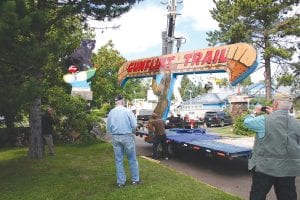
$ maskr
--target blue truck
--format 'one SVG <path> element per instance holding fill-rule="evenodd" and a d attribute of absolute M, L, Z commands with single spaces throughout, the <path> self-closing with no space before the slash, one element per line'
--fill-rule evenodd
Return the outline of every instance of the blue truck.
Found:
<path fill-rule="evenodd" d="M 221 157 L 229 159 L 240 158 L 248 158 L 251 153 L 254 141 L 254 137 L 237 137 L 239 138 L 223 137 L 213 132 L 209 132 L 203 128 L 190 129 L 176 128 L 171 129 L 166 129 L 167 142 L 168 146 L 168 153 L 175 157 L 178 150 L 183 150 L 201 152 L 205 154 L 210 157 Z M 136 133 L 137 136 L 144 137 L 144 141 L 151 143 L 152 139 L 147 130 L 138 130 Z"/>

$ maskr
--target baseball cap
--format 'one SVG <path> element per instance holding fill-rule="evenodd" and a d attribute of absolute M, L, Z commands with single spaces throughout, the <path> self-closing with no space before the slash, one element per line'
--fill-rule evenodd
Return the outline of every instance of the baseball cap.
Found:
<path fill-rule="evenodd" d="M 280 93 L 276 93 L 273 98 L 274 100 L 283 101 L 287 101 L 291 102 L 292 101 L 292 97 L 289 93 L 285 92 L 278 92 Z"/>
<path fill-rule="evenodd" d="M 124 97 L 120 94 L 118 94 L 115 98 L 114 100 L 116 101 L 123 100 Z"/>

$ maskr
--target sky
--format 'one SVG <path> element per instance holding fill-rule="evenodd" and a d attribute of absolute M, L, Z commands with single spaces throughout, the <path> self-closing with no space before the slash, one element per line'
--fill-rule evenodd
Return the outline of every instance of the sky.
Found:
<path fill-rule="evenodd" d="M 119 51 L 123 57 L 128 60 L 132 60 L 162 55 L 162 44 L 161 33 L 167 29 L 167 5 L 162 4 L 161 2 L 167 2 L 167 0 L 144 0 L 138 4 L 134 5 L 132 9 L 118 18 L 110 21 L 96 21 L 90 22 L 91 26 L 96 28 L 96 44 L 95 51 L 105 44 L 110 40 L 112 40 L 115 49 Z M 181 45 L 180 52 L 202 49 L 208 47 L 207 37 L 206 32 L 218 29 L 218 23 L 211 18 L 209 11 L 213 8 L 214 4 L 211 0 L 182 0 L 182 3 L 177 3 L 177 14 L 175 28 L 175 37 L 183 37 L 186 39 L 186 43 Z M 252 82 L 257 82 L 264 79 L 263 74 L 263 70 L 262 69 L 255 72 L 251 75 Z M 212 74 L 218 78 L 228 77 L 227 73 Z M 203 79 L 206 79 L 207 75 L 190 75 L 190 79 L 198 79 L 198 76 L 204 76 Z M 120 26 L 114 30 L 113 26 Z M 175 43 L 173 52 L 176 52 Z"/>

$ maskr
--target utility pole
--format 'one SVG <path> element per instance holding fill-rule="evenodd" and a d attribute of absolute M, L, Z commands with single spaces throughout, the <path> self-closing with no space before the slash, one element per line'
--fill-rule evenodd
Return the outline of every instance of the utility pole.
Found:
<path fill-rule="evenodd" d="M 173 92 L 174 86 L 173 82 L 174 83 L 176 79 L 177 78 L 173 77 L 171 71 L 162 71 L 160 74 L 155 76 L 152 80 L 152 87 L 154 94 L 158 96 L 158 103 L 155 108 L 154 112 L 162 116 L 163 119 L 166 120 L 168 114 L 170 109 L 171 103 L 171 97 Z M 176 15 L 176 0 L 171 0 L 166 3 L 162 2 L 162 4 L 167 4 L 168 13 L 167 18 L 167 30 L 163 32 L 162 33 L 162 55 L 171 54 L 173 51 L 173 44 L 175 39 L 179 40 L 178 39 L 174 37 L 174 32 Z M 183 38 L 179 38 L 180 40 Z"/>
<path fill-rule="evenodd" d="M 174 36 L 175 22 L 177 13 L 176 12 L 176 4 L 182 2 L 178 2 L 175 0 L 170 0 L 168 3 L 167 7 L 168 11 L 167 20 L 167 30 L 162 32 L 162 44 L 163 42 L 162 49 L 162 55 L 171 54 L 173 51 L 173 44 L 175 39 L 177 39 Z M 163 4 L 165 4 L 164 2 Z"/>

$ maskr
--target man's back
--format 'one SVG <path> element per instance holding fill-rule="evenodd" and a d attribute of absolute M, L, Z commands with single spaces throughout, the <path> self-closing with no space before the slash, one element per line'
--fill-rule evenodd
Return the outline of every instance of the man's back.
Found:
<path fill-rule="evenodd" d="M 137 124 L 136 121 L 135 117 L 131 110 L 128 109 L 122 106 L 117 106 L 109 112 L 107 124 L 108 131 L 113 134 L 123 134 L 132 133 L 132 132 L 136 127 Z"/>

